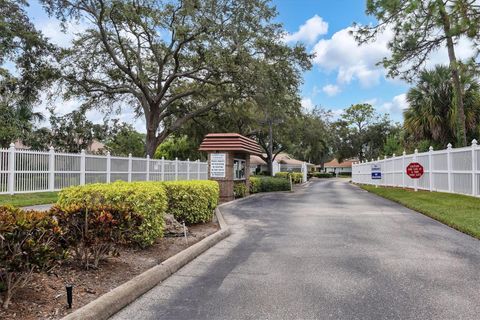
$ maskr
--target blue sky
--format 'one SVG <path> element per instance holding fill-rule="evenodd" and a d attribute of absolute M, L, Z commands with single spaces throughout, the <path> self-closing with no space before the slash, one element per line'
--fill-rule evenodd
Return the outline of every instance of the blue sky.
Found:
<path fill-rule="evenodd" d="M 410 86 L 399 79 L 387 79 L 383 68 L 375 64 L 388 54 L 387 43 L 391 36 L 389 32 L 380 35 L 375 42 L 359 47 L 349 33 L 353 22 L 364 24 L 374 22 L 372 18 L 365 15 L 365 0 L 272 0 L 279 13 L 277 20 L 283 24 L 288 34 L 284 39 L 290 44 L 301 42 L 305 44 L 308 52 L 316 54 L 312 70 L 304 73 L 304 83 L 301 89 L 302 103 L 307 110 L 316 105 L 332 110 L 337 117 L 344 108 L 356 103 L 371 103 L 381 113 L 389 113 L 393 121 L 402 122 L 402 110 L 408 106 L 404 96 Z M 33 0 L 28 12 L 38 28 L 56 44 L 66 46 L 70 43 L 72 36 L 61 33 L 57 20 L 48 17 L 38 4 Z M 458 58 L 469 58 L 474 51 L 468 43 L 460 42 L 457 47 Z M 427 66 L 448 62 L 445 50 L 440 50 L 427 61 Z M 78 106 L 77 101 L 58 101 L 57 110 L 61 113 L 69 112 Z M 132 111 L 124 110 L 120 116 L 121 120 L 131 122 L 133 115 Z M 88 117 L 95 121 L 101 121 L 102 115 L 97 111 L 92 111 Z M 138 130 L 145 131 L 143 122 L 140 118 L 134 125 Z M 74 30 L 78 27 L 74 26 L 70 30 Z M 39 110 L 46 107 L 42 105 Z"/>
<path fill-rule="evenodd" d="M 310 52 L 323 52 L 321 55 L 317 54 L 312 70 L 304 74 L 304 84 L 302 88 L 302 96 L 305 106 L 317 105 L 334 110 L 337 115 L 342 109 L 356 103 L 369 102 L 375 106 L 380 113 L 389 112 L 393 120 L 402 121 L 402 110 L 405 106 L 404 95 L 408 88 L 407 84 L 398 80 L 385 79 L 383 69 L 374 65 L 383 56 L 384 50 L 367 49 L 359 48 L 357 55 L 353 42 L 349 43 L 348 29 L 354 22 L 365 24 L 373 22 L 372 18 L 365 15 L 365 1 L 349 0 L 334 1 L 322 0 L 316 1 L 310 0 L 274 0 L 279 14 L 278 20 L 284 24 L 286 30 L 291 34 L 298 32 L 301 26 L 306 25 L 308 20 L 314 18 L 313 22 L 322 20 L 328 27 L 320 33 L 320 28 L 313 23 L 310 32 L 317 30 L 318 34 L 313 41 L 302 39 L 295 39 L 304 43 Z M 339 59 L 340 54 L 346 57 L 343 59 Z M 309 34 L 306 30 L 303 34 Z"/>

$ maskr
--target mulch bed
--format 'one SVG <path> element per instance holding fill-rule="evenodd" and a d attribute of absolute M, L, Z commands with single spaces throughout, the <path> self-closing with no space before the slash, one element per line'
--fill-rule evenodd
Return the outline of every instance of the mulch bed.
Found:
<path fill-rule="evenodd" d="M 55 269 L 49 274 L 41 273 L 33 275 L 32 279 L 27 286 L 18 290 L 12 299 L 9 309 L 5 311 L 0 308 L 0 319 L 23 319 L 27 320 L 40 319 L 58 319 L 92 301 L 107 292 L 192 245 L 218 230 L 219 226 L 214 222 L 189 226 L 190 235 L 187 237 L 188 245 L 184 237 L 168 238 L 163 238 L 159 240 L 152 246 L 144 250 L 128 248 L 121 248 L 118 257 L 110 257 L 102 262 L 97 270 L 85 270 L 67 263 Z M 73 309 L 67 309 L 65 284 L 73 284 Z"/>

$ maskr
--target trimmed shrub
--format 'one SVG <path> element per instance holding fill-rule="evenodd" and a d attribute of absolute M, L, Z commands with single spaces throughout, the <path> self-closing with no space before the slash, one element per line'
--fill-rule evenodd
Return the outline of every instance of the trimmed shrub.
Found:
<path fill-rule="evenodd" d="M 75 206 L 83 209 L 94 210 L 100 206 L 105 206 L 113 210 L 132 212 L 142 217 L 141 223 L 131 235 L 132 241 L 143 247 L 153 244 L 156 239 L 163 236 L 164 218 L 164 214 L 167 208 L 167 194 L 163 183 L 141 182 L 128 183 L 126 182 L 118 181 L 110 184 L 91 184 L 83 186 L 76 186 L 65 189 L 60 192 L 57 204 L 60 210 L 71 210 L 70 206 Z"/>
<path fill-rule="evenodd" d="M 292 183 L 297 184 L 302 183 L 303 179 L 303 173 L 299 172 L 279 172 L 275 174 L 275 177 L 279 178 L 283 178 L 288 179 L 291 177 L 292 179 Z"/>
<path fill-rule="evenodd" d="M 334 176 L 334 174 L 330 173 L 326 173 L 316 172 L 314 176 L 314 177 L 319 178 L 333 178 Z"/>
<path fill-rule="evenodd" d="M 289 179 L 290 173 L 288 172 L 277 172 L 275 175 L 275 177 L 280 178 Z"/>
<path fill-rule="evenodd" d="M 26 211 L 9 206 L 0 206 L 0 282 L 3 283 L 4 291 L 2 301 L 4 309 L 8 308 L 12 296 L 16 289 L 24 286 L 29 280 L 32 273 L 37 271 L 51 269 L 55 264 L 55 262 L 63 257 L 63 251 L 59 245 L 59 238 L 61 235 L 61 231 L 56 221 L 48 212 L 30 211 Z"/>
<path fill-rule="evenodd" d="M 259 188 L 257 192 L 261 192 L 284 191 L 290 191 L 290 183 L 288 179 L 275 177 L 250 177 L 250 183 L 254 185 L 255 185 L 255 189 Z M 255 181 L 257 179 L 260 181 Z M 253 182 L 252 178 L 254 178 Z M 252 191 L 252 193 L 256 193 L 254 192 Z"/>
<path fill-rule="evenodd" d="M 242 198 L 246 196 L 247 192 L 247 188 L 245 183 L 243 182 L 238 182 L 234 183 L 234 197 L 237 198 Z"/>
<path fill-rule="evenodd" d="M 64 234 L 63 238 L 73 256 L 80 265 L 87 269 L 91 267 L 97 268 L 100 261 L 111 253 L 115 253 L 117 244 L 128 244 L 132 243 L 144 220 L 142 216 L 132 211 L 131 207 L 119 205 L 114 207 L 99 205 L 87 208 L 79 205 L 73 205 L 60 207 L 56 206 L 51 209 L 51 213 L 55 216 Z"/>
<path fill-rule="evenodd" d="M 256 193 L 260 192 L 261 186 L 261 179 L 263 178 L 250 176 L 249 180 L 250 182 L 250 193 Z"/>
<path fill-rule="evenodd" d="M 212 221 L 214 210 L 218 204 L 219 194 L 219 186 L 216 181 L 202 180 L 194 181 L 170 181 L 161 183 L 166 189 L 168 200 L 168 207 L 167 212 L 171 214 L 179 221 L 184 221 L 191 224 Z"/>
<path fill-rule="evenodd" d="M 303 182 L 303 173 L 299 172 L 293 172 L 291 173 L 292 179 L 292 181 L 294 184 L 298 184 Z"/>

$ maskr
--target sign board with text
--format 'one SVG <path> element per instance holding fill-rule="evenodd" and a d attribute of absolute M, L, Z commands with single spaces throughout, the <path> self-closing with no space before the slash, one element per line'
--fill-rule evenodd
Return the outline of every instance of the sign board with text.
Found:
<path fill-rule="evenodd" d="M 382 177 L 381 169 L 380 165 L 376 164 L 372 164 L 371 169 L 371 179 L 376 180 L 380 180 Z"/>
<path fill-rule="evenodd" d="M 226 164 L 226 154 L 224 153 L 211 153 L 210 156 L 210 177 L 215 178 L 225 178 Z"/>
<path fill-rule="evenodd" d="M 422 165 L 420 163 L 416 162 L 413 162 L 409 164 L 406 169 L 406 173 L 410 178 L 414 179 L 418 179 L 422 177 L 424 173 L 424 169 Z"/>

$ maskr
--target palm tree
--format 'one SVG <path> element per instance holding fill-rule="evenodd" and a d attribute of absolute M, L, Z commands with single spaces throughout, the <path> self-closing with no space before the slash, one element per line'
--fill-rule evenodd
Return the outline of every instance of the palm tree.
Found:
<path fill-rule="evenodd" d="M 404 127 L 407 135 L 407 139 L 416 142 L 423 140 L 430 140 L 432 144 L 445 147 L 449 143 L 453 143 L 457 140 L 457 109 L 455 103 L 454 89 L 449 68 L 446 66 L 437 65 L 433 70 L 425 70 L 421 72 L 416 86 L 410 89 L 407 94 L 407 101 L 410 105 L 404 112 Z M 464 95 L 464 105 L 466 120 L 467 139 L 479 138 L 480 112 L 480 85 L 474 77 L 469 75 L 462 76 L 462 87 Z"/>

